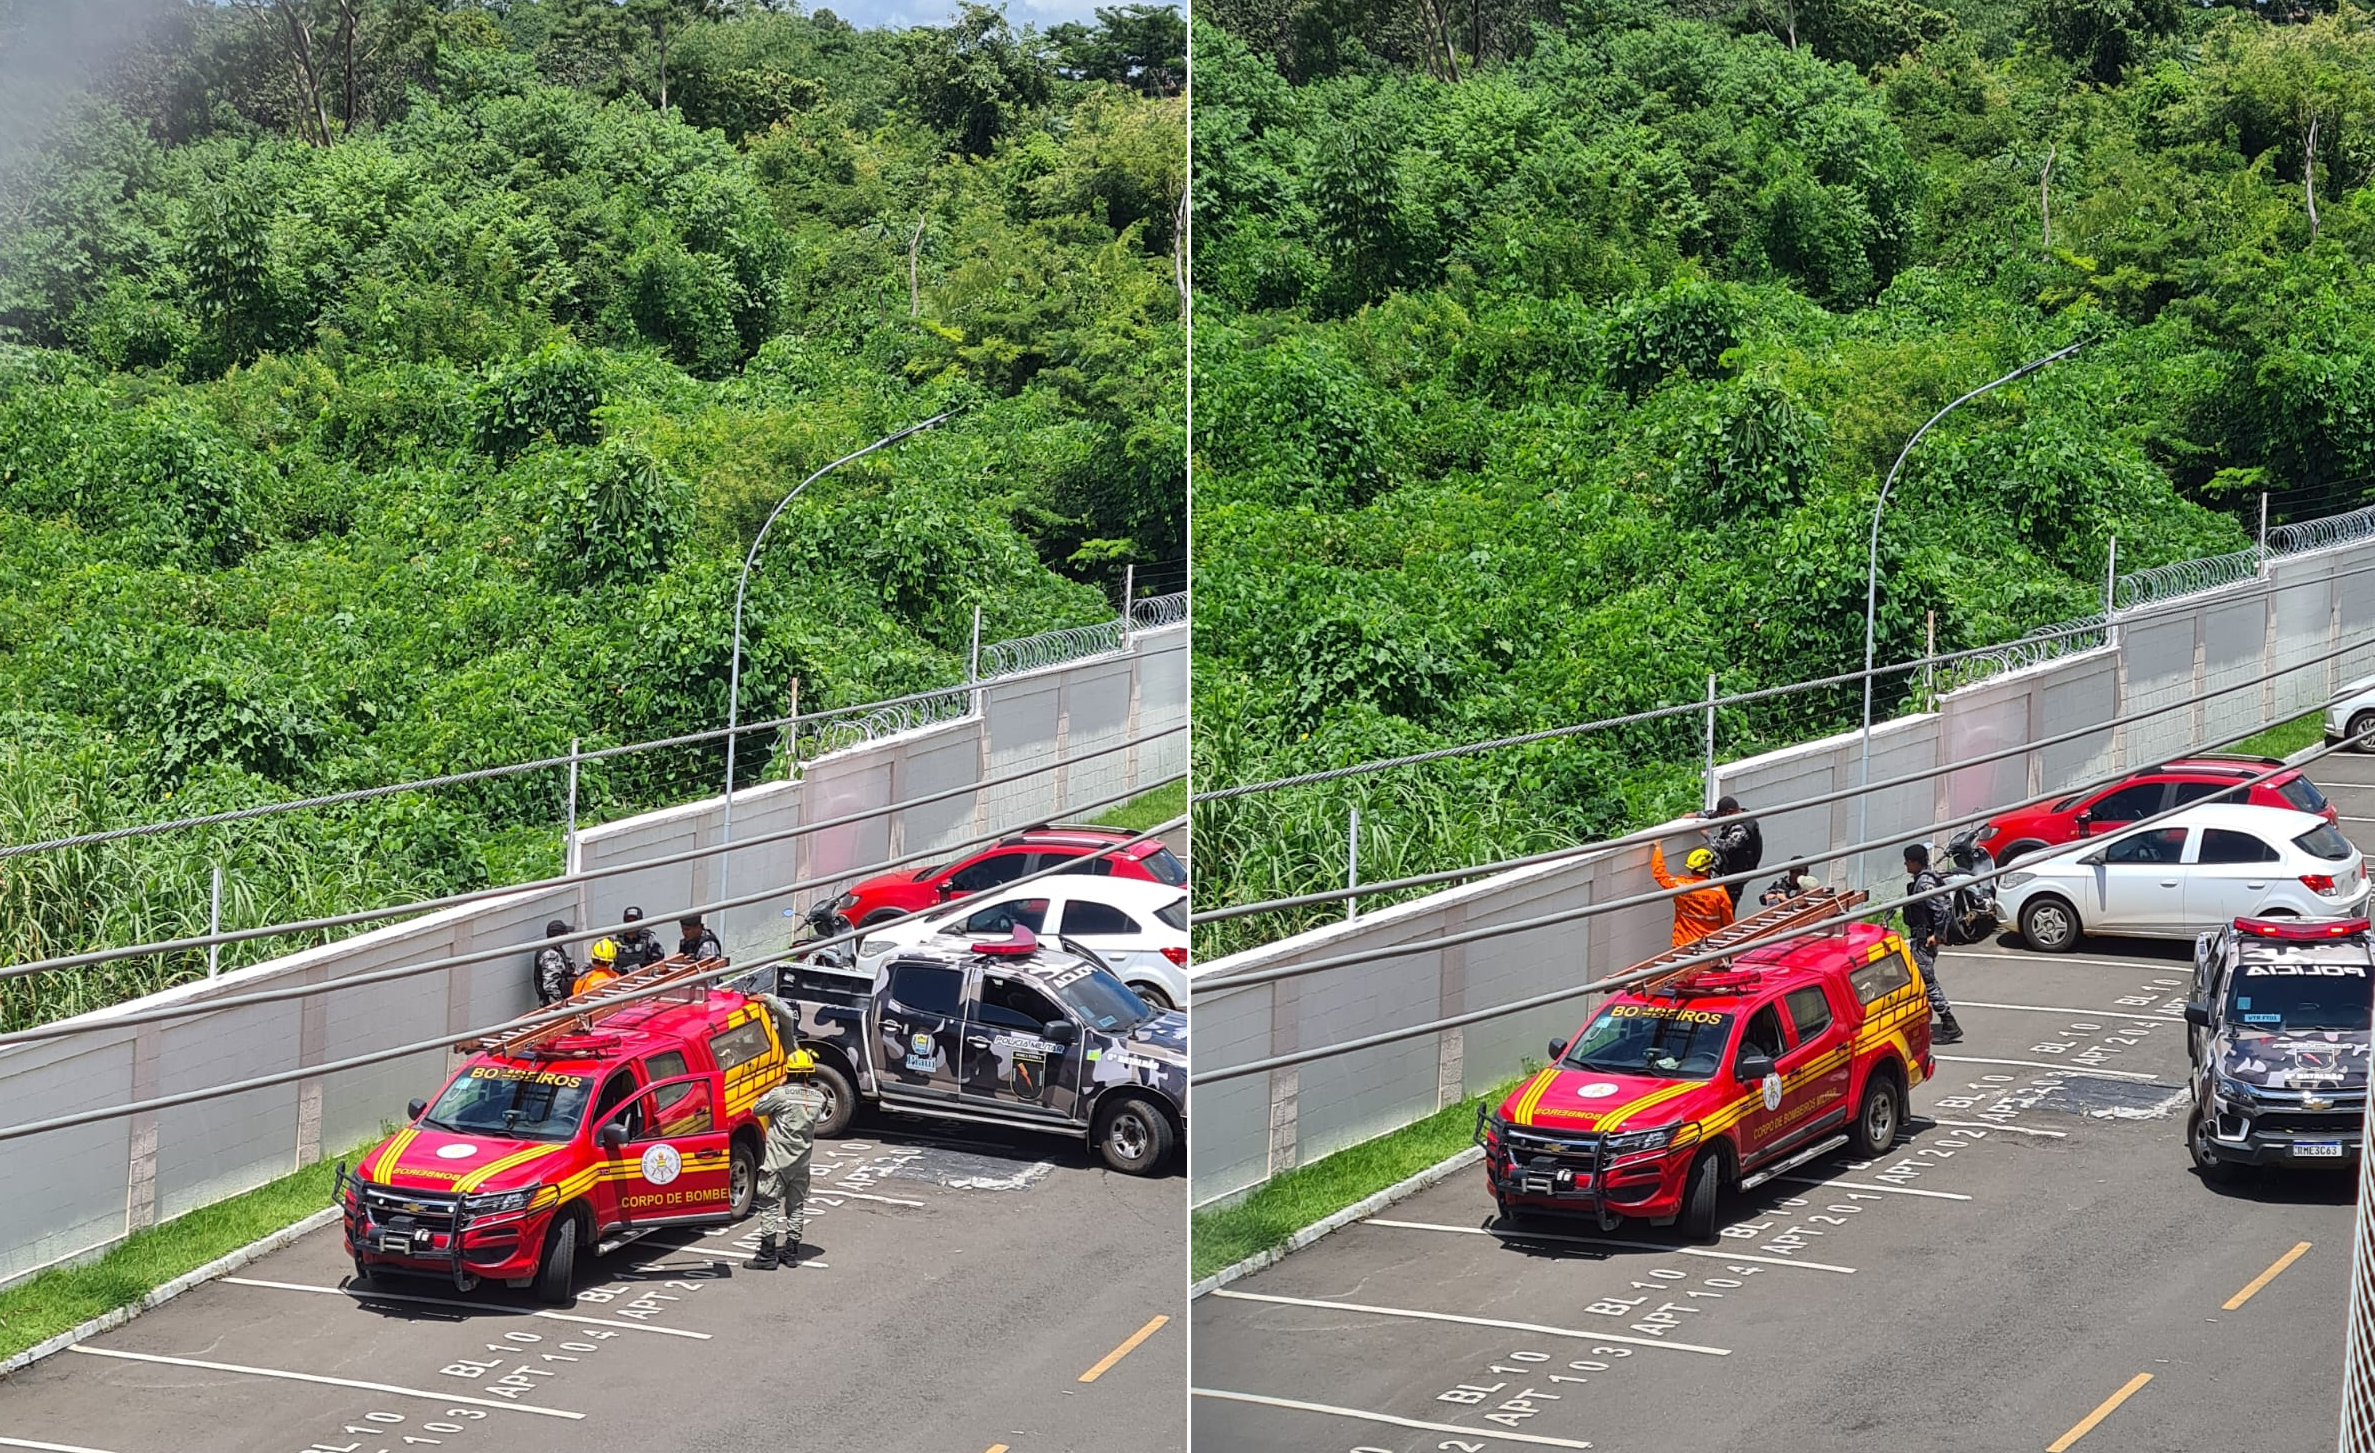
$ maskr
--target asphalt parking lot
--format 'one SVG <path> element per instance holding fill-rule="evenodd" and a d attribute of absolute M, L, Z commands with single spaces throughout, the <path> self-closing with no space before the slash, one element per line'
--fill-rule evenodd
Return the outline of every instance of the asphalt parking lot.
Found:
<path fill-rule="evenodd" d="M 873 1139 L 820 1142 L 802 1265 L 763 1275 L 740 1267 L 756 1243 L 755 1224 L 634 1244 L 582 1271 L 573 1307 L 541 1310 L 518 1293 L 395 1280 L 359 1295 L 334 1227 L 118 1328 L 0 1382 L 0 1446 L 138 1453 L 248 1453 L 267 1447 L 323 1453 L 477 1453 L 661 1446 L 674 1450 L 923 1448 L 953 1450 L 1181 1449 L 1185 1446 L 1182 1181 L 1114 1175 L 1057 1138 L 946 1135 L 915 1120 L 860 1124 Z"/>
<path fill-rule="evenodd" d="M 1501 1227 L 1476 1167 L 1195 1304 L 1195 1446 L 1207 1450 L 1478 1450 L 1523 1447 L 1674 1450 L 1979 1448 L 2077 1450 L 2330 1448 L 2336 1435 L 2356 1180 L 2342 1172 L 2265 1173 L 2216 1189 L 2194 1174 L 2184 1146 L 2185 1029 L 2181 1017 L 2191 944 L 2089 939 L 2072 955 L 2034 955 L 2009 939 L 1949 953 L 1941 972 L 1969 1037 L 1939 1054 L 1939 1075 L 1914 1091 L 1914 1121 L 1891 1155 L 1869 1163 L 1835 1157 L 1727 1203 L 1729 1225 L 1715 1247 L 1684 1246 L 1670 1233 L 1629 1223 L 1604 1238 L 1590 1224 Z M 2330 757 L 2311 768 L 2356 842 L 2375 841 L 2375 758 Z"/>

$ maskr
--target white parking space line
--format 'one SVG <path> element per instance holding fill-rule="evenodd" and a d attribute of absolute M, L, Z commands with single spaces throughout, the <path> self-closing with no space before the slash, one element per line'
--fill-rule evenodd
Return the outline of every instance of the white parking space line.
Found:
<path fill-rule="evenodd" d="M 1964 1194 L 1839 1180 L 1829 1180 L 1817 1177 L 1785 1175 L 1774 1177 L 1776 1181 L 1820 1187 L 1836 1187 L 1842 1189 L 1969 1202 L 1973 1197 Z"/>
<path fill-rule="evenodd" d="M 481 1312 L 523 1315 L 700 1340 L 710 1340 L 711 1334 L 669 1327 L 648 1326 L 632 1321 L 617 1320 L 570 1313 L 416 1294 L 302 1284 L 228 1276 L 220 1279 L 229 1284 L 297 1292 L 345 1296 L 360 1301 L 395 1301 L 465 1308 Z"/>
<path fill-rule="evenodd" d="M 67 1348 L 70 1353 L 241 1374 L 266 1378 L 352 1388 L 453 1405 L 463 1405 L 571 1420 L 584 1420 L 585 1413 L 508 1402 L 500 1399 L 483 1399 L 359 1380 L 185 1358 L 92 1347 L 84 1343 Z"/>
<path fill-rule="evenodd" d="M 1952 1127 L 2007 1131 L 2013 1133 L 2053 1138 L 2067 1138 L 2067 1132 L 2021 1126 L 2017 1125 L 1942 1119 L 1927 1116 L 1933 1124 Z"/>
<path fill-rule="evenodd" d="M 1478 1438 L 1504 1442 L 1572 1449 L 1590 1449 L 1594 1447 L 1590 1442 L 1432 1422 L 1330 1405 L 1215 1389 L 1191 1388 L 1192 1396 L 1328 1415 L 1346 1419 L 1427 1431 L 1455 1434 L 1463 1438 Z"/>
<path fill-rule="evenodd" d="M 912 1207 L 923 1207 L 926 1203 L 920 1200 L 898 1198 L 844 1190 L 818 1189 L 811 1194 L 817 1198 L 832 1197 L 865 1200 L 888 1204 Z"/>
<path fill-rule="evenodd" d="M 0 1436 L 0 1447 L 42 1450 L 46 1453 L 107 1453 L 107 1450 L 92 1449 L 84 1447 Z"/>
<path fill-rule="evenodd" d="M 1716 1356 L 1731 1356 L 1728 1349 L 1538 1324 L 1411 1309 L 1218 1289 L 1209 1294 L 1213 1297 L 1365 1314 L 1398 1319 L 1440 1322 L 1513 1330 L 1548 1336 L 1603 1343 L 1615 1343 Z"/>
<path fill-rule="evenodd" d="M 2065 965 L 2080 965 L 2114 967 L 2126 969 L 2177 972 L 2190 972 L 2190 961 L 2142 958 L 2122 959 L 2074 954 L 2017 953 L 1963 949 L 1942 950 L 1942 957 L 1948 954 L 1963 958 L 1985 958 L 2045 967 Z"/>
<path fill-rule="evenodd" d="M 2070 1076 L 2122 1079 L 2148 1083 L 2160 1083 L 2159 1077 L 2148 1073 L 2119 1071 L 2089 1067 L 2073 1068 L 2069 1066 L 2027 1060 L 1948 1055 L 1934 1055 L 1939 1062 L 2028 1067 Z"/>
<path fill-rule="evenodd" d="M 2071 1008 L 1966 1000 L 1957 998 L 1954 1002 L 1957 1008 L 1971 1008 L 2036 1012 L 2060 1015 L 2086 1016 L 2094 1018 L 2184 1023 L 2182 1016 L 2157 1013 L 2093 1008 Z"/>
<path fill-rule="evenodd" d="M 1483 1235 L 1527 1241 L 1549 1241 L 1608 1246 L 1803 1269 L 1838 1274 L 1854 1274 L 1856 1268 L 1751 1254 L 1735 1254 L 1712 1248 L 1679 1246 L 1585 1235 L 1539 1232 L 1521 1232 L 1482 1227 L 1410 1222 L 1380 1218 L 1372 1218 L 1359 1224 L 1374 1226 L 1448 1233 Z"/>

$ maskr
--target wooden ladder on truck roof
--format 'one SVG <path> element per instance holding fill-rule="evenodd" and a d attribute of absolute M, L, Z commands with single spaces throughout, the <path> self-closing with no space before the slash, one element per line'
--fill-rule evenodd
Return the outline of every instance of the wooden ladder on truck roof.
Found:
<path fill-rule="evenodd" d="M 562 1037 L 589 1032 L 597 1023 L 620 1010 L 650 1002 L 698 1002 L 707 990 L 702 977 L 727 966 L 726 958 L 690 959 L 677 955 L 622 975 L 611 981 L 546 1007 L 554 1009 L 572 1008 L 580 1011 L 570 1017 L 461 1043 L 456 1047 L 465 1052 L 486 1052 L 510 1056 L 525 1056 Z M 683 995 L 651 994 L 632 999 L 627 996 L 682 985 Z"/>
<path fill-rule="evenodd" d="M 1634 986 L 1634 992 L 1649 995 L 1678 992 L 1700 974 L 1727 971 L 1729 956 L 1787 932 L 1836 919 L 1844 929 L 1848 910 L 1868 900 L 1865 891 L 1818 888 L 1749 915 L 1688 944 L 1667 950 L 1626 970 L 1627 975 L 1719 951 L 1727 958 L 1705 963 L 1686 964 Z"/>

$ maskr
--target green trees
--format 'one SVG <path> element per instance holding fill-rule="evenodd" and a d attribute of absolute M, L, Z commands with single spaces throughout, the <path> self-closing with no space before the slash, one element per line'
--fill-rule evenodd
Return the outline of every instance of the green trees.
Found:
<path fill-rule="evenodd" d="M 1861 661 L 1866 535 L 1879 482 L 1909 435 L 1944 401 L 2085 332 L 2088 350 L 1951 416 L 1909 460 L 1881 533 L 1880 656 L 1918 656 L 1933 611 L 1940 650 L 1996 642 L 2097 608 L 2112 538 L 2125 569 L 2244 548 L 2264 489 L 2276 521 L 2363 505 L 2375 474 L 2375 346 L 2365 16 L 2354 8 L 2289 25 L 2230 10 L 1953 8 L 1954 22 L 1918 6 L 1574 7 L 1508 51 L 1460 45 L 1460 70 L 1387 43 L 1382 11 L 1339 29 L 1328 53 L 1300 28 L 1320 10 L 1232 3 L 1229 29 L 1197 22 L 1197 707 L 1200 780 L 1234 783 L 1695 701 L 1714 672 L 1727 693 L 1849 671 Z M 1224 903 L 1335 882 L 1347 809 L 1362 808 L 1364 874 L 1441 868 L 1639 826 L 1698 804 L 1695 717 L 1199 808 L 1199 892 Z M 1857 695 L 1814 692 L 1722 713 L 1717 750 L 1742 757 L 1851 724 Z M 1207 952 L 1319 920 L 1226 927 Z"/>
<path fill-rule="evenodd" d="M 254 6 L 169 7 L 171 45 L 132 56 L 0 179 L 0 838 L 14 842 L 354 787 L 712 727 L 723 721 L 734 581 L 753 531 L 790 485 L 831 459 L 914 420 L 956 407 L 951 423 L 822 480 L 780 522 L 750 592 L 744 711 L 772 715 L 797 675 L 804 704 L 843 705 L 958 680 L 977 604 L 993 639 L 1105 618 L 1123 567 L 1185 552 L 1184 338 L 1171 251 L 1185 170 L 1184 100 L 1146 93 L 1155 19 L 1126 10 L 1078 42 L 1139 68 L 1120 79 L 1068 79 L 991 10 L 930 33 L 877 32 L 757 7 L 677 5 L 666 14 L 668 110 L 659 109 L 659 12 L 590 0 L 444 8 L 390 0 L 261 0 Z M 0 868 L 0 932 L 18 955 L 188 930 L 220 862 L 235 923 L 550 873 L 558 862 L 559 778 L 543 773 Z M 580 810 L 589 822 L 716 790 L 720 755 L 694 749 L 620 760 L 582 774 Z M 185 959 L 0 999 L 7 1027 L 204 971 Z M 316 46 L 318 112 L 283 43 L 293 14 Z M 341 75 L 347 14 L 357 23 L 355 102 Z M 267 940 L 227 956 L 241 964 L 291 947 Z"/>

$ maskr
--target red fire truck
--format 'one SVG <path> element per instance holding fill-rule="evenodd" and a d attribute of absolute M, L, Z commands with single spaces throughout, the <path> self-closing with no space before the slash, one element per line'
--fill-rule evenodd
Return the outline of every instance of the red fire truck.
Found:
<path fill-rule="evenodd" d="M 1729 959 L 1656 976 L 1610 999 L 1570 1038 L 1549 1044 L 1550 1065 L 1521 1084 L 1493 1113 L 1480 1107 L 1477 1130 L 1491 1190 L 1505 1220 L 1524 1209 L 1592 1214 L 1606 1230 L 1627 1217 L 1680 1226 L 1695 1240 L 1715 1237 L 1719 1204 L 1727 1189 L 1747 1189 L 1852 1141 L 1859 1154 L 1876 1155 L 1892 1144 L 1904 1120 L 1910 1089 L 1934 1073 L 1925 985 L 1900 935 L 1844 916 L 1864 895 L 1826 890 L 1805 894 L 1635 967 L 1639 971 L 1698 954 L 1731 950 Z M 1828 921 L 1836 930 L 1783 943 L 1759 942 Z"/>
<path fill-rule="evenodd" d="M 565 1001 L 583 1011 L 572 1018 L 463 1046 L 476 1051 L 430 1100 L 411 1101 L 405 1127 L 336 1176 L 347 1247 L 360 1280 L 378 1271 L 436 1275 L 467 1291 L 486 1279 L 533 1288 L 543 1300 L 566 1301 L 579 1253 L 602 1254 L 654 1230 L 728 1222 L 749 1213 L 765 1131 L 750 1106 L 783 1078 L 784 1049 L 766 1008 L 741 994 L 693 983 L 724 961 L 672 958 Z M 656 987 L 664 992 L 631 1003 L 623 996 Z"/>

